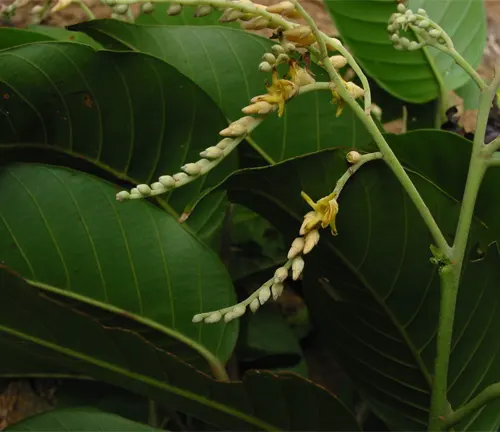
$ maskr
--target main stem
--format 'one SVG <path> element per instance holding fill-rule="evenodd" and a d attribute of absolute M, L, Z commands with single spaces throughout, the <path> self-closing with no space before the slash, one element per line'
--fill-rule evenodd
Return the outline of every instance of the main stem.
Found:
<path fill-rule="evenodd" d="M 446 424 L 446 417 L 452 414 L 447 397 L 447 378 L 456 303 L 461 274 L 476 202 L 477 196 L 488 165 L 484 153 L 484 137 L 490 109 L 500 78 L 498 71 L 494 81 L 487 87 L 482 89 L 476 129 L 467 179 L 453 246 L 451 250 L 450 260 L 440 269 L 441 283 L 441 300 L 437 347 L 429 423 L 429 431 L 440 431 Z"/>

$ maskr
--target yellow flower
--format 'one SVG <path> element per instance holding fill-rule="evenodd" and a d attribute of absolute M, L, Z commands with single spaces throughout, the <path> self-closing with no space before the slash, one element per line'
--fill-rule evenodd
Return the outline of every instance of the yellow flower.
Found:
<path fill-rule="evenodd" d="M 339 209 L 338 203 L 336 199 L 336 194 L 333 192 L 327 196 L 322 198 L 315 203 L 304 191 L 300 194 L 308 204 L 312 207 L 313 211 L 308 213 L 304 218 L 304 221 L 300 230 L 300 234 L 303 235 L 315 228 L 320 224 L 322 228 L 326 228 L 329 224 L 333 235 L 337 235 L 336 223 L 336 219 Z"/>
<path fill-rule="evenodd" d="M 290 68 L 289 69 L 288 75 L 291 81 L 300 87 L 306 85 L 315 83 L 316 81 L 308 70 L 299 66 L 296 60 L 292 59 L 289 64 Z"/>
<path fill-rule="evenodd" d="M 285 107 L 286 102 L 297 94 L 298 90 L 298 86 L 291 81 L 283 79 L 279 79 L 278 73 L 276 69 L 273 69 L 271 85 L 266 86 L 268 93 L 269 94 L 258 96 L 252 99 L 253 103 L 264 101 L 278 106 L 278 116 L 282 117 Z"/>

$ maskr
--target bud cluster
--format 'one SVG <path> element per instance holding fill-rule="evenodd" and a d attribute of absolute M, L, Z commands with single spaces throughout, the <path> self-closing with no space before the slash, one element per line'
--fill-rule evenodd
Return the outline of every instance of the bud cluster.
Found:
<path fill-rule="evenodd" d="M 150 185 L 145 184 L 141 184 L 137 186 L 129 191 L 120 191 L 116 196 L 117 201 L 124 201 L 132 199 L 136 199 L 159 195 L 190 182 L 209 171 L 215 166 L 237 146 L 251 130 L 253 130 L 263 119 L 246 116 L 232 123 L 226 128 L 218 133 L 224 138 L 215 145 L 207 148 L 200 153 L 201 159 L 193 163 L 188 163 L 181 167 L 182 171 L 172 175 L 164 175 L 159 177 L 158 181 Z"/>
<path fill-rule="evenodd" d="M 216 311 L 201 313 L 194 316 L 192 320 L 195 323 L 205 322 L 206 323 L 216 323 L 223 319 L 226 323 L 242 316 L 248 308 L 254 313 L 272 297 L 276 301 L 284 291 L 284 284 L 290 275 L 294 281 L 301 277 L 305 264 L 303 256 L 309 253 L 318 244 L 320 237 L 318 229 L 314 226 L 309 229 L 304 229 L 304 223 L 301 229 L 300 236 L 293 241 L 287 255 L 288 260 L 284 265 L 276 270 L 273 277 L 265 283 L 257 290 L 245 300 L 233 306 Z M 304 219 L 306 221 L 309 215 L 306 215 Z"/>
<path fill-rule="evenodd" d="M 390 19 L 387 29 L 394 47 L 399 50 L 406 50 L 410 51 L 417 50 L 426 45 L 442 46 L 453 50 L 453 44 L 442 28 L 428 18 L 426 11 L 419 8 L 415 14 L 412 10 L 407 8 L 402 4 L 398 4 L 398 12 L 393 14 Z M 407 37 L 401 36 L 400 32 L 411 30 L 416 34 L 420 36 L 420 41 L 411 40 Z"/>

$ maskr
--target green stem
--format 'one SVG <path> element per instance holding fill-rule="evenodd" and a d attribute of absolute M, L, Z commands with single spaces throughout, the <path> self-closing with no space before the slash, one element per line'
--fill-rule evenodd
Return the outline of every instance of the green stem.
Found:
<path fill-rule="evenodd" d="M 447 389 L 447 377 L 455 307 L 459 284 L 477 197 L 481 183 L 487 168 L 489 159 L 485 158 L 483 152 L 485 148 L 484 137 L 492 101 L 500 80 L 498 72 L 493 82 L 487 87 L 481 90 L 480 101 L 476 129 L 467 179 L 454 241 L 449 262 L 441 270 L 441 296 L 440 317 L 438 331 L 437 353 L 435 365 L 435 374 L 432 392 L 431 410 L 429 420 L 429 431 L 442 430 L 444 418 L 451 415 L 446 393 Z"/>
<path fill-rule="evenodd" d="M 89 19 L 90 20 L 95 20 L 96 18 L 94 14 L 91 10 L 85 3 L 85 2 L 81 0 L 77 0 L 73 2 L 79 5 L 80 7 L 85 13 Z"/>
<path fill-rule="evenodd" d="M 450 253 L 450 248 L 439 227 L 433 217 L 429 209 L 411 180 L 380 131 L 370 115 L 365 112 L 351 95 L 345 87 L 342 79 L 329 60 L 325 41 L 322 37 L 314 21 L 297 0 L 291 0 L 304 18 L 310 26 L 316 36 L 320 49 L 320 59 L 331 80 L 336 84 L 336 90 L 343 100 L 347 103 L 369 131 L 383 156 L 383 158 L 413 202 L 431 233 L 439 249 L 448 257 Z"/>
<path fill-rule="evenodd" d="M 464 418 L 469 415 L 472 414 L 488 403 L 496 399 L 500 398 L 500 383 L 496 383 L 487 387 L 482 391 L 474 398 L 465 405 L 458 409 L 454 412 L 449 415 L 443 425 L 443 429 L 447 430 L 451 428 L 458 423 Z"/>
<path fill-rule="evenodd" d="M 455 49 L 451 49 L 447 47 L 437 43 L 435 44 L 429 45 L 441 51 L 446 53 L 452 57 L 455 61 L 463 70 L 469 74 L 469 75 L 476 83 L 481 90 L 485 89 L 487 86 L 486 82 L 485 82 L 471 65 L 463 58 L 461 54 L 456 51 Z"/>
<path fill-rule="evenodd" d="M 452 264 L 446 264 L 439 269 L 441 285 L 441 298 L 437 340 L 437 354 L 434 373 L 430 415 L 428 426 L 428 431 L 440 431 L 445 417 L 450 411 L 449 404 L 447 398 L 447 379 L 453 327 L 453 320 L 455 312 L 456 301 L 456 297 L 458 290 L 459 279 Z"/>
<path fill-rule="evenodd" d="M 366 163 L 375 160 L 384 158 L 381 152 L 376 152 L 372 153 L 361 155 L 360 160 L 351 166 L 342 176 L 337 182 L 332 194 L 338 199 L 342 190 L 347 182 L 356 172 L 362 166 Z"/>
<path fill-rule="evenodd" d="M 148 403 L 148 425 L 152 427 L 153 428 L 157 428 L 158 426 L 157 405 L 155 401 L 150 399 Z"/>

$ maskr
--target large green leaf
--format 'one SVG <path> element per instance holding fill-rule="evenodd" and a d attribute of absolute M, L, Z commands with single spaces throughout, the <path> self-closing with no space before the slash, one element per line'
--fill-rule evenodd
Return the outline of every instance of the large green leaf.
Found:
<path fill-rule="evenodd" d="M 435 335 L 439 304 L 439 283 L 435 268 L 429 261 L 431 239 L 416 210 L 391 172 L 380 162 L 373 162 L 361 169 L 349 182 L 342 193 L 337 224 L 339 235 L 334 237 L 324 232 L 318 249 L 306 261 L 306 296 L 314 319 L 320 324 L 328 339 L 365 396 L 393 427 L 405 430 L 421 430 L 427 422 L 435 348 Z M 247 170 L 231 176 L 224 184 L 231 200 L 246 205 L 267 218 L 291 238 L 296 235 L 307 206 L 301 200 L 299 191 L 304 190 L 316 199 L 326 195 L 347 168 L 344 158 L 345 150 L 322 152 L 267 168 Z M 495 365 L 498 343 L 494 336 L 495 324 L 489 327 L 484 323 L 495 323 L 497 298 L 492 298 L 499 277 L 496 250 L 491 250 L 486 261 L 468 266 L 462 297 L 469 297 L 472 289 L 477 295 L 478 285 L 490 293 L 478 307 L 479 299 L 462 301 L 457 314 L 454 353 L 456 365 L 450 371 L 450 397 L 454 407 L 468 400 L 479 390 L 496 379 L 500 371 Z M 465 175 L 467 166 L 460 157 L 440 158 L 445 152 L 434 152 L 434 148 L 424 142 L 418 148 L 415 141 L 413 154 L 420 154 L 409 173 L 447 237 L 453 236 L 458 212 L 458 200 L 443 190 L 459 190 L 449 180 L 438 182 L 448 171 L 457 170 L 461 178 Z M 452 134 L 436 131 L 430 144 L 452 146 L 456 139 L 466 141 Z M 475 420 L 491 429 L 497 425 L 497 418 L 482 414 Z M 420 163 L 437 174 L 431 179 L 413 169 Z M 485 230 L 484 225 L 474 223 L 473 238 L 477 238 Z M 482 378 L 486 367 L 478 367 L 476 363 L 481 361 L 489 367 L 487 380 Z M 468 338 L 459 336 L 467 328 Z M 488 330 L 488 334 L 480 332 L 479 328 Z M 491 202 L 493 188 L 488 191 Z M 476 430 L 477 422 L 469 428 Z M 397 143 L 392 143 L 397 154 Z"/>
<path fill-rule="evenodd" d="M 347 0 L 343 1 L 328 1 L 326 4 L 343 39 L 366 71 L 386 90 L 401 99 L 415 103 L 427 102 L 441 95 L 441 85 L 450 90 L 461 87 L 469 80 L 469 76 L 447 55 L 433 48 L 415 51 L 398 51 L 394 49 L 387 33 L 387 25 L 391 14 L 395 12 L 397 3 L 393 0 Z M 449 0 L 445 1 L 427 0 L 410 0 L 407 5 L 414 10 L 422 7 L 426 9 L 429 16 L 443 28 L 453 40 L 456 48 L 470 64 L 477 68 L 480 62 L 486 38 L 486 24 L 484 2 L 479 0 Z"/>
<path fill-rule="evenodd" d="M 77 301 L 70 306 L 56 296 L 49 296 L 3 269 L 0 273 L 0 329 L 10 340 L 11 344 L 19 345 L 36 359 L 49 357 L 54 361 L 80 372 L 145 395 L 166 405 L 171 409 L 183 412 L 225 430 L 313 430 L 336 431 L 358 430 L 353 414 L 336 398 L 324 389 L 294 375 L 283 374 L 279 375 L 256 371 L 245 375 L 242 382 L 231 383 L 216 381 L 148 342 L 137 334 L 124 328 L 106 325 L 80 311 L 75 312 L 71 306 L 78 307 Z"/>
<path fill-rule="evenodd" d="M 230 356 L 237 336 L 238 323 L 197 326 L 191 322 L 192 316 L 204 310 L 217 309 L 234 303 L 235 298 L 229 276 L 216 256 L 183 228 L 169 215 L 143 200 L 124 205 L 116 202 L 113 197 L 116 187 L 82 173 L 60 168 L 26 164 L 5 167 L 0 170 L 0 189 L 4 192 L 0 198 L 0 257 L 3 262 L 36 285 L 71 298 L 79 299 L 104 311 L 117 311 L 163 333 L 164 342 L 160 345 L 184 359 L 199 365 L 203 358 L 216 368 Z"/>
<path fill-rule="evenodd" d="M 147 425 L 131 421 L 115 414 L 108 413 L 89 407 L 83 407 L 81 408 L 65 409 L 55 410 L 32 417 L 7 428 L 8 431 L 13 431 L 60 432 L 85 431 L 92 432 L 96 431 L 109 432 L 136 432 L 145 431 L 152 432 L 161 430 Z"/>
<path fill-rule="evenodd" d="M 16 158 L 23 160 L 32 155 L 33 148 L 62 152 L 70 156 L 68 164 L 80 168 L 82 158 L 112 176 L 134 184 L 154 182 L 160 175 L 178 172 L 185 162 L 199 159 L 199 152 L 217 140 L 218 132 L 226 123 L 216 106 L 204 92 L 173 67 L 149 56 L 135 53 L 97 52 L 85 45 L 59 42 L 48 42 L 17 47 L 0 53 L 0 131 L 0 148 L 16 150 Z M 211 174 L 167 196 L 168 200 L 161 201 L 172 214 L 177 215 L 206 187 L 219 182 L 235 168 L 235 158 L 229 158 Z"/>
<path fill-rule="evenodd" d="M 210 95 L 229 119 L 234 120 L 242 116 L 241 109 L 248 104 L 252 97 L 265 92 L 264 81 L 269 77 L 257 70 L 262 56 L 273 45 L 270 40 L 235 29 L 211 26 L 207 27 L 191 26 L 140 26 L 109 20 L 98 20 L 78 25 L 73 28 L 87 33 L 97 40 L 114 38 L 120 47 L 124 44 L 131 49 L 151 54 L 164 60 L 189 77 Z M 251 142 L 270 163 L 311 152 L 340 145 L 361 145 L 372 140 L 364 127 L 351 110 L 347 108 L 339 118 L 335 117 L 336 106 L 331 103 L 331 94 L 327 92 L 305 94 L 288 104 L 283 119 L 273 115 L 253 132 Z M 328 81 L 325 72 L 313 65 L 312 69 L 318 81 Z M 211 142 L 217 140 L 215 134 Z"/>

